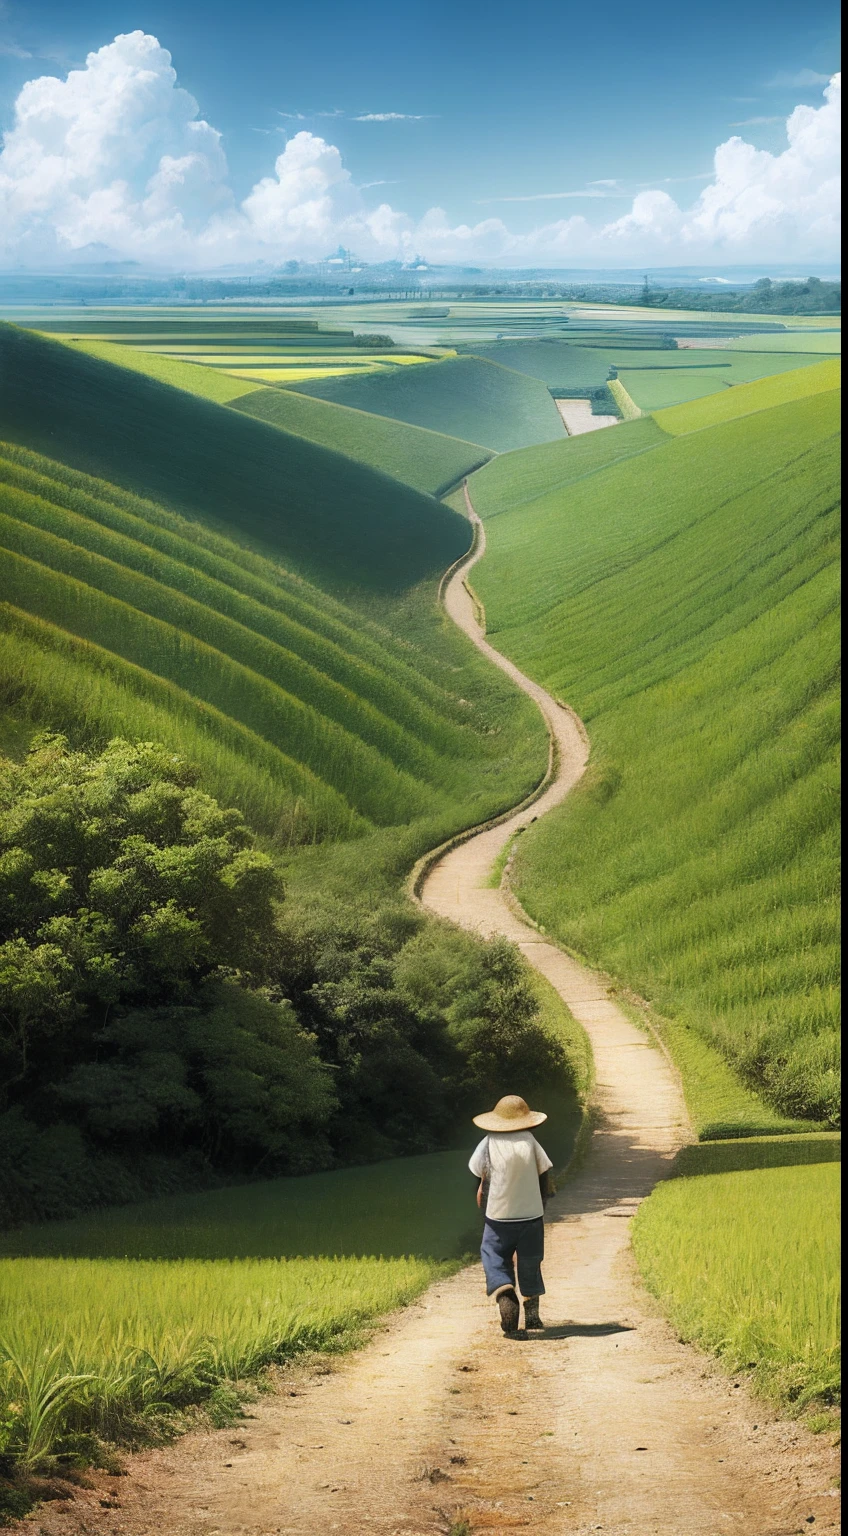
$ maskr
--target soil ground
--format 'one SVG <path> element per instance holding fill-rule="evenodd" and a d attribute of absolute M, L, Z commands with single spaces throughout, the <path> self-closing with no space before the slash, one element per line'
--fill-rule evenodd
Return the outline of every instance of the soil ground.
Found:
<path fill-rule="evenodd" d="M 190 1434 L 176 1445 L 130 1458 L 127 1477 L 94 1474 L 73 1499 L 44 1505 L 18 1528 L 53 1536 L 374 1536 L 493 1536 L 520 1530 L 539 1536 L 743 1536 L 782 1536 L 839 1530 L 835 1448 L 826 1439 L 777 1418 L 699 1352 L 679 1342 L 639 1283 L 629 1249 L 628 1221 L 691 1134 L 676 1073 L 661 1051 L 616 1005 L 602 979 L 586 970 L 527 924 L 505 892 L 483 885 L 493 860 L 515 830 L 560 801 L 583 772 L 589 749 L 579 720 L 492 650 L 479 633 L 465 577 L 482 550 L 482 528 L 474 554 L 454 575 L 444 594 L 448 611 L 487 653 L 539 701 L 558 743 L 553 779 L 534 805 L 454 849 L 429 872 L 420 895 L 428 908 L 483 933 L 505 932 L 557 987 L 590 1036 L 596 1061 L 595 1129 L 583 1163 L 547 1208 L 544 1334 L 503 1336 L 476 1265 L 431 1288 L 418 1302 L 384 1322 L 364 1349 L 333 1363 L 278 1374 L 275 1387 L 236 1429 Z"/>

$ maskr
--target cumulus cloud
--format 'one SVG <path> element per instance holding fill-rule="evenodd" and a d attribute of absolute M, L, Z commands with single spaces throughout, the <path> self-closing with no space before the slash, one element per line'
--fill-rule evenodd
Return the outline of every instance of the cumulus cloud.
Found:
<path fill-rule="evenodd" d="M 88 57 L 84 69 L 72 70 L 64 81 L 47 75 L 25 83 L 17 99 L 14 125 L 5 138 L 0 161 L 0 225 L 7 247 L 22 255 L 68 251 L 99 242 L 132 255 L 187 256 L 215 219 L 233 213 L 233 197 L 226 180 L 227 168 L 218 132 L 199 116 L 196 100 L 178 85 L 169 55 L 154 38 L 138 32 L 121 36 Z"/>
<path fill-rule="evenodd" d="M 668 265 L 683 261 L 830 258 L 837 250 L 839 77 L 829 81 L 821 107 L 798 106 L 787 120 L 787 147 L 779 154 L 758 150 L 737 134 L 716 149 L 713 171 L 693 207 L 682 208 L 665 189 L 642 188 L 622 218 L 594 224 L 580 213 L 517 235 L 499 217 L 455 225 L 438 206 L 417 220 L 365 194 L 379 182 L 357 186 L 336 145 L 305 129 L 293 134 L 273 166 L 239 205 L 232 192 L 220 135 L 201 115 L 195 99 L 178 84 L 169 54 L 156 39 L 139 31 L 117 37 L 62 79 L 43 75 L 22 87 L 0 157 L 0 256 L 6 262 L 62 261 L 93 246 L 125 257 L 201 268 L 232 261 L 321 258 L 341 242 L 365 260 L 407 259 L 420 250 L 433 262 L 492 260 L 508 265 L 642 262 Z M 615 183 L 607 178 L 584 193 L 539 194 L 537 199 L 609 196 Z M 408 114 L 361 114 L 362 121 L 393 121 Z"/>

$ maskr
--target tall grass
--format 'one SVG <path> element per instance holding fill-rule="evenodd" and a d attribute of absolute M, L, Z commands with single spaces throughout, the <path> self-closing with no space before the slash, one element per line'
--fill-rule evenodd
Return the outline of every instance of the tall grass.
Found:
<path fill-rule="evenodd" d="M 424 1258 L 248 1259 L 233 1261 L 0 1260 L 0 1398 L 3 1404 L 3 1451 L 29 1470 L 43 1464 L 50 1455 L 74 1450 L 77 1435 L 93 1432 L 108 1441 L 145 1433 L 153 1417 L 208 1398 L 220 1381 L 241 1381 L 267 1364 L 286 1361 L 304 1350 L 338 1347 L 374 1315 L 409 1301 L 435 1277 L 441 1266 Z"/>
<path fill-rule="evenodd" d="M 683 1337 L 719 1354 L 730 1371 L 752 1370 L 755 1388 L 781 1405 L 801 1409 L 816 1399 L 833 1402 L 839 1393 L 840 1321 L 839 1286 L 839 1168 L 829 1160 L 836 1148 L 810 1146 L 811 1137 L 794 1144 L 781 1138 L 777 1142 L 741 1143 L 731 1141 L 688 1150 L 678 1176 L 660 1185 L 639 1210 L 633 1226 L 633 1244 L 646 1283 L 663 1304 Z M 799 1166 L 787 1166 L 793 1150 L 797 1150 Z"/>
<path fill-rule="evenodd" d="M 487 513 L 487 476 L 495 485 L 487 558 L 474 576 L 496 644 L 578 710 L 589 724 L 594 750 L 587 777 L 565 805 L 524 835 L 517 848 L 513 882 L 535 919 L 626 981 L 665 1015 L 718 1047 L 747 1083 L 789 1119 L 831 1120 L 838 1112 L 836 872 L 837 398 L 832 392 L 797 400 L 654 446 L 508 512 L 491 466 L 472 482 L 472 494 Z"/>

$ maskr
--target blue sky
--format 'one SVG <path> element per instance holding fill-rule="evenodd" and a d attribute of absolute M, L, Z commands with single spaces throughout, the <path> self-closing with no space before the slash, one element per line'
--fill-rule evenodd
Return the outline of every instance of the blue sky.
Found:
<path fill-rule="evenodd" d="M 777 157 L 786 149 L 786 119 L 796 107 L 822 108 L 822 90 L 837 64 L 837 7 L 720 0 L 708 8 L 655 3 L 648 9 L 615 0 L 603 10 L 592 4 L 385 3 L 356 6 L 336 0 L 297 6 L 233 1 L 79 0 L 72 6 L 52 0 L 0 0 L 0 128 L 13 129 L 17 95 L 27 80 L 84 69 L 86 57 L 124 33 L 148 33 L 170 52 L 179 83 L 196 99 L 201 116 L 218 131 L 226 162 L 226 182 L 237 207 L 273 168 L 288 139 L 300 132 L 299 151 L 314 153 L 317 137 L 338 150 L 345 173 L 361 191 L 360 214 L 384 201 L 406 220 L 407 241 L 429 236 L 438 253 L 448 254 L 447 231 L 501 224 L 516 238 L 580 216 L 593 231 L 626 216 L 641 192 L 664 192 L 681 210 L 692 207 L 712 180 L 715 148 L 734 136 Z M 667 262 L 708 251 L 710 240 L 675 239 L 666 204 L 657 203 L 645 254 L 665 217 Z M 453 236 L 468 255 L 496 256 L 491 229 L 477 238 Z M 580 222 L 562 240 L 576 260 L 592 243 Z M 321 229 L 358 232 L 346 202 Z M 620 241 L 622 258 L 637 257 L 642 233 L 629 229 Z M 758 256 L 749 231 L 726 260 Z M 780 260 L 805 244 L 798 230 L 771 257 Z M 829 235 L 823 224 L 817 254 L 827 260 Z M 445 218 L 419 223 L 436 206 Z"/>

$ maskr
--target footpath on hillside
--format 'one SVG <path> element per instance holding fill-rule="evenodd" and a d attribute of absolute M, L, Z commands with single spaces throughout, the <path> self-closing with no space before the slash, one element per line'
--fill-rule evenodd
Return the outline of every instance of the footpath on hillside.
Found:
<path fill-rule="evenodd" d="M 834 1451 L 797 1425 L 777 1419 L 699 1352 L 680 1343 L 640 1286 L 629 1251 L 629 1220 L 691 1134 L 677 1076 L 660 1048 L 613 1003 L 603 980 L 547 941 L 522 916 L 504 891 L 484 884 L 495 859 L 514 832 L 561 802 L 583 773 L 589 749 L 580 721 L 491 647 L 479 629 L 465 578 L 486 547 L 483 529 L 467 501 L 476 534 L 474 549 L 444 586 L 446 610 L 482 651 L 539 703 L 555 741 L 550 780 L 533 804 L 449 850 L 418 882 L 419 897 L 429 910 L 484 935 L 506 934 L 554 985 L 590 1037 L 595 1059 L 594 1132 L 583 1164 L 548 1208 L 544 1335 L 503 1337 L 477 1265 L 430 1289 L 420 1300 L 382 1325 L 365 1348 L 335 1364 L 279 1374 L 277 1392 L 263 1397 L 237 1428 L 189 1435 L 175 1446 L 133 1457 L 127 1478 L 95 1473 L 71 1504 L 42 1506 L 19 1530 L 124 1536 L 365 1536 L 491 1536 L 516 1529 L 544 1536 L 721 1536 L 782 1536 L 839 1530 Z"/>

